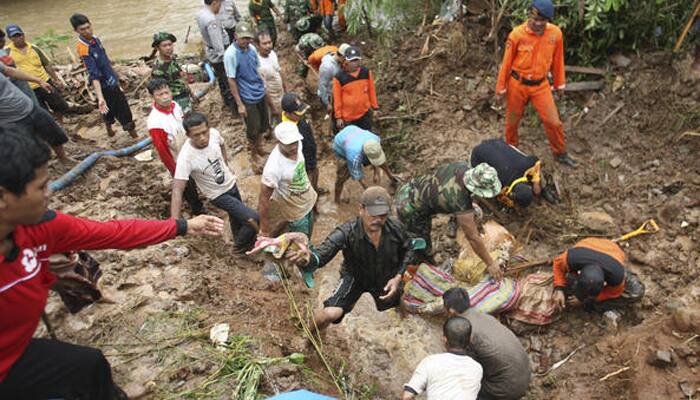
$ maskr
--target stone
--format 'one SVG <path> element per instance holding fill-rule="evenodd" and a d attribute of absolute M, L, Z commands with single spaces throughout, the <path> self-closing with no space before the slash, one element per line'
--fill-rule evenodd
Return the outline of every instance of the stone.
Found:
<path fill-rule="evenodd" d="M 674 311 L 672 316 L 673 326 L 681 332 L 685 332 L 694 331 L 700 334 L 700 310 L 694 309 L 687 307 L 680 307 Z"/>
<path fill-rule="evenodd" d="M 661 368 L 667 368 L 673 366 L 674 364 L 673 356 L 671 352 L 667 350 L 657 350 L 656 352 L 651 354 L 648 360 L 648 364 Z"/>
<path fill-rule="evenodd" d="M 629 66 L 632 62 L 633 61 L 629 58 L 621 54 L 618 53 L 611 56 L 610 60 L 619 67 L 625 68 Z"/>
<path fill-rule="evenodd" d="M 580 212 L 578 217 L 579 222 L 587 228 L 593 231 L 598 232 L 606 232 L 614 230 L 616 226 L 614 219 L 608 214 L 604 212 L 600 211 L 593 211 L 589 212 Z"/>
<path fill-rule="evenodd" d="M 609 332 L 616 332 L 618 328 L 618 322 L 620 319 L 621 315 L 617 312 L 613 310 L 607 310 L 603 315 L 603 319 L 605 323 L 606 327 Z"/>
<path fill-rule="evenodd" d="M 610 166 L 613 168 L 617 168 L 622 164 L 622 160 L 619 156 L 615 156 L 614 158 L 610 160 Z"/>

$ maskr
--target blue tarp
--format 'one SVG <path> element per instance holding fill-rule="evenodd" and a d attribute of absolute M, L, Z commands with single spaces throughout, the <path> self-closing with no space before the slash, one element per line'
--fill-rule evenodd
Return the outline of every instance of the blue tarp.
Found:
<path fill-rule="evenodd" d="M 280 394 L 276 396 L 268 398 L 267 400 L 335 400 L 334 398 L 315 393 L 310 392 L 306 390 L 298 390 L 296 391 Z"/>

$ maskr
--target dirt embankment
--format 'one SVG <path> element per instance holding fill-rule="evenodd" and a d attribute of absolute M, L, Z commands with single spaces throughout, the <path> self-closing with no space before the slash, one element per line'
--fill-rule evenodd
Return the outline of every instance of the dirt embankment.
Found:
<path fill-rule="evenodd" d="M 560 105 L 570 151 L 582 164 L 575 170 L 553 163 L 536 113 L 528 111 L 521 127 L 521 148 L 540 157 L 562 189 L 562 204 L 536 203 L 524 215 L 506 214 L 499 219 L 525 245 L 533 258 L 551 256 L 587 234 L 614 236 L 633 230 L 648 218 L 656 219 L 662 230 L 658 234 L 632 240 L 626 248 L 631 267 L 645 282 L 648 294 L 642 303 L 625 311 L 617 327 L 607 323 L 599 316 L 571 310 L 555 324 L 520 336 L 532 357 L 534 371 L 541 373 L 579 347 L 584 346 L 554 373 L 534 379 L 529 398 L 688 398 L 687 393 L 700 386 L 697 369 L 700 340 L 691 338 L 699 331 L 697 315 L 685 310 L 700 306 L 700 294 L 696 282 L 700 273 L 700 254 L 698 247 L 700 164 L 697 160 L 700 140 L 680 134 L 700 126 L 700 110 L 697 105 L 698 81 L 686 80 L 689 59 L 669 60 L 665 55 L 651 54 L 633 58 L 629 68 L 609 67 L 604 90 L 595 93 L 571 94 Z M 117 381 L 137 391 L 154 381 L 152 398 L 179 397 L 189 390 L 193 398 L 225 392 L 231 381 L 219 381 L 202 389 L 207 379 L 222 366 L 220 358 L 212 356 L 205 336 L 214 323 L 229 322 L 233 334 L 253 336 L 255 353 L 274 357 L 305 350 L 281 284 L 269 282 L 260 273 L 262 262 L 232 255 L 230 239 L 180 239 L 155 247 L 127 252 L 109 251 L 93 253 L 103 266 L 105 292 L 116 304 L 98 304 L 70 317 L 54 297 L 48 308 L 60 339 L 101 347 L 114 365 Z M 481 140 L 502 135 L 503 112 L 491 102 L 496 67 L 492 47 L 481 42 L 488 29 L 474 21 L 430 29 L 419 37 L 409 33 L 390 48 L 374 47 L 370 39 L 362 46 L 377 77 L 382 115 L 377 119 L 393 165 L 406 175 L 423 172 L 442 162 L 467 158 L 471 147 Z M 141 162 L 131 158 L 102 160 L 74 185 L 54 195 L 52 208 L 95 219 L 168 217 L 170 177 L 155 155 L 153 161 Z M 403 382 L 396 380 L 413 367 L 393 365 L 391 343 L 362 343 L 346 333 L 362 334 L 362 326 L 332 327 L 325 341 L 332 365 L 366 398 L 396 398 Z M 306 368 L 283 366 L 268 370 L 264 379 L 264 392 L 303 387 L 334 394 L 318 357 L 310 356 Z M 74 140 L 67 146 L 70 154 L 86 154 L 98 149 L 123 147 L 131 143 L 126 133 L 107 140 L 96 111 L 89 115 L 69 118 L 66 127 Z M 232 150 L 244 143 L 243 125 L 223 110 L 218 94 L 213 91 L 199 107 L 222 132 Z M 347 188 L 351 205 L 336 206 L 327 195 L 321 198 L 319 220 L 313 241 L 319 241 L 337 224 L 352 216 L 360 188 L 350 183 Z M 320 163 L 322 187 L 333 188 L 334 164 L 325 133 L 324 113 L 316 106 L 311 114 L 322 154 Z M 288 35 L 282 35 L 278 52 L 290 85 L 316 105 L 313 86 L 294 75 L 296 63 Z M 259 179 L 253 174 L 243 152 L 233 158 L 245 203 L 256 205 Z M 140 89 L 130 96 L 139 132 L 145 134 L 145 118 L 150 107 L 145 90 Z M 436 249 L 446 255 L 458 251 L 458 244 L 445 236 L 442 219 L 434 229 Z M 323 292 L 335 280 L 338 260 L 318 277 Z M 589 211 L 604 212 L 612 218 L 595 227 L 580 214 Z M 319 293 L 295 286 L 296 298 L 317 306 Z M 404 322 L 388 313 L 381 318 L 399 329 Z M 55 178 L 62 172 L 59 166 L 51 166 Z M 429 34 L 428 52 L 420 52 Z M 600 383 L 605 374 L 623 370 Z M 365 357 L 369 348 L 378 358 Z M 671 311 L 681 315 L 671 321 Z"/>

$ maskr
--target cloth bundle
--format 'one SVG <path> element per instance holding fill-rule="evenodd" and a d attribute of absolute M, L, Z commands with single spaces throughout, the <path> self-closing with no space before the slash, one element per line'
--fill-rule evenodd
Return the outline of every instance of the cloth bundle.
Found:
<path fill-rule="evenodd" d="M 521 289 L 520 300 L 508 317 L 525 323 L 536 325 L 546 325 L 556 320 L 559 316 L 557 307 L 553 297 L 553 274 L 550 272 L 543 272 L 528 275 L 520 281 Z"/>

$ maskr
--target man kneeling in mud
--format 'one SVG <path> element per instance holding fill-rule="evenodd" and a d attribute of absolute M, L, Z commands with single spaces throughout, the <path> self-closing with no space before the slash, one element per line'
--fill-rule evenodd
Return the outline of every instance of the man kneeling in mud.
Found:
<path fill-rule="evenodd" d="M 314 324 L 319 331 L 324 329 L 331 323 L 340 323 L 345 315 L 350 312 L 363 293 L 371 294 L 379 311 L 383 311 L 399 305 L 402 288 L 402 275 L 414 258 L 413 241 L 401 222 L 390 214 L 391 199 L 387 191 L 381 187 L 376 186 L 367 188 L 362 195 L 359 207 L 359 216 L 339 226 L 316 248 L 311 250 L 311 262 L 301 269 L 310 272 L 327 265 L 341 249 L 344 259 L 340 273 L 340 282 L 331 297 L 324 301 L 324 307 L 314 313 Z"/>
<path fill-rule="evenodd" d="M 554 284 L 554 298 L 560 308 L 564 308 L 568 296 L 575 295 L 588 311 L 607 311 L 623 305 L 639 301 L 644 295 L 645 287 L 636 274 L 630 270 L 624 268 L 625 256 L 621 247 L 611 240 L 599 238 L 585 238 L 555 258 L 553 262 Z"/>

